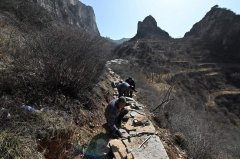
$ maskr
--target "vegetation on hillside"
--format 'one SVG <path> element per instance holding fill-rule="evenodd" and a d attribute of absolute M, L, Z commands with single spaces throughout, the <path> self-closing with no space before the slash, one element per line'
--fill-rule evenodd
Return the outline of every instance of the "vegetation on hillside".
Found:
<path fill-rule="evenodd" d="M 237 146 L 240 140 L 239 133 L 240 120 L 238 116 L 236 104 L 239 99 L 239 95 L 238 91 L 233 91 L 236 96 L 231 96 L 231 91 L 227 91 L 232 98 L 226 96 L 213 99 L 209 97 L 214 93 L 222 90 L 239 90 L 238 87 L 239 82 L 236 81 L 239 70 L 239 66 L 226 67 L 229 65 L 223 65 L 215 63 L 211 63 L 194 59 L 194 54 L 203 53 L 198 56 L 204 56 L 204 50 L 194 49 L 196 48 L 188 49 L 191 45 L 186 45 L 185 40 L 163 40 L 161 39 L 152 41 L 145 39 L 126 43 L 118 47 L 114 52 L 121 57 L 127 57 L 129 64 L 125 65 L 113 66 L 113 70 L 117 73 L 126 78 L 130 73 L 137 83 L 137 86 L 140 93 L 140 100 L 148 105 L 150 110 L 154 114 L 154 118 L 161 128 L 169 128 L 180 147 L 187 150 L 188 156 L 201 159 L 212 158 L 222 159 L 229 158 L 239 158 L 239 147 Z M 170 88 L 173 88 L 169 100 L 166 104 L 160 105 Z M 212 107 L 208 106 L 209 100 L 216 100 L 216 104 Z"/>
<path fill-rule="evenodd" d="M 1 1 L 0 11 L 0 75 L 0 132 L 0 158 L 43 158 L 39 151 L 47 157 L 63 158 L 67 156 L 70 157 L 74 145 L 70 145 L 76 129 L 75 125 L 83 126 L 89 122 L 100 121 L 101 116 L 95 115 L 100 113 L 98 101 L 94 97 L 92 90 L 98 81 L 106 62 L 110 54 L 111 44 L 106 40 L 98 36 L 90 34 L 77 27 L 63 24 L 57 21 L 47 10 L 29 1 L 11 1 Z"/>

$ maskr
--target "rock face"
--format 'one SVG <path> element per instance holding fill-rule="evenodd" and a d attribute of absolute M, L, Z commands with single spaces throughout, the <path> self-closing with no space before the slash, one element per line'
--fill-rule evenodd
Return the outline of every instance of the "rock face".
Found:
<path fill-rule="evenodd" d="M 219 6 L 215 6 L 211 8 L 211 9 L 205 16 L 202 20 L 195 24 L 190 31 L 186 33 L 184 38 L 197 39 L 199 40 L 197 45 L 202 45 L 206 48 L 216 53 L 215 56 L 223 57 L 224 59 L 227 57 L 231 57 L 232 59 L 236 59 L 240 60 L 240 44 L 239 46 L 240 40 L 240 15 L 237 15 L 233 12 L 229 10 L 222 8 L 217 7 Z"/>
<path fill-rule="evenodd" d="M 99 31 L 97 27 L 94 11 L 92 7 L 88 6 L 87 6 L 78 0 L 33 0 L 33 2 L 37 3 L 46 9 L 50 12 L 54 14 L 63 22 L 68 24 L 75 25 L 91 33 L 97 34 L 100 35 Z"/>
<path fill-rule="evenodd" d="M 133 39 L 133 40 L 138 39 L 147 38 L 145 39 L 160 38 L 165 39 L 170 38 L 169 34 L 165 31 L 158 27 L 157 24 L 156 20 L 150 15 L 146 17 L 142 22 L 140 20 L 138 23 L 138 28 L 136 36 Z"/>

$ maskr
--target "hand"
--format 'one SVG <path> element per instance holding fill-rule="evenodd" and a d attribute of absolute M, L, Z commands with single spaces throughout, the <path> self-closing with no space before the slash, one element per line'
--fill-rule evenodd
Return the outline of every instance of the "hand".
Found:
<path fill-rule="evenodd" d="M 118 129 L 116 132 L 116 135 L 120 138 L 122 138 L 122 134 Z"/>

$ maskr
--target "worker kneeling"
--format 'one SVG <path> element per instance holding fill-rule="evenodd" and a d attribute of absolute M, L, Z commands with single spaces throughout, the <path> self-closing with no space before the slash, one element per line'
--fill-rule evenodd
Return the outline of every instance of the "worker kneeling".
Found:
<path fill-rule="evenodd" d="M 105 115 L 107 122 L 108 127 L 111 134 L 115 137 L 121 138 L 122 137 L 122 133 L 119 130 L 119 129 L 121 126 L 121 122 L 123 118 L 128 112 L 128 110 L 124 108 L 126 105 L 126 99 L 124 97 L 120 97 L 117 99 L 115 99 L 110 102 L 107 107 L 105 111 Z"/>
<path fill-rule="evenodd" d="M 129 92 L 134 90 L 135 88 L 127 83 L 128 82 L 124 82 L 120 83 L 117 87 L 118 93 L 118 97 L 124 96 L 129 97 Z"/>

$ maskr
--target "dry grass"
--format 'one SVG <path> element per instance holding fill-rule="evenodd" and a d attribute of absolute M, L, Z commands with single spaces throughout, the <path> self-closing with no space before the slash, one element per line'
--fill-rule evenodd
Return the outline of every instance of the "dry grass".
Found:
<path fill-rule="evenodd" d="M 169 128 L 174 133 L 178 133 L 184 135 L 184 142 L 178 134 L 176 141 L 180 143 L 181 147 L 187 150 L 188 156 L 195 159 L 218 158 L 237 158 L 240 156 L 239 151 L 239 142 L 240 140 L 239 135 L 239 129 L 232 124 L 227 117 L 218 110 L 205 110 L 205 104 L 207 101 L 207 93 L 206 88 L 218 89 L 225 86 L 223 84 L 212 77 L 207 80 L 203 74 L 205 70 L 200 70 L 200 72 L 193 72 L 181 74 L 173 77 L 173 80 L 163 81 L 170 85 L 175 85 L 175 91 L 172 92 L 172 98 L 175 99 L 164 107 L 162 107 L 155 112 L 155 119 L 159 126 L 163 128 Z M 160 103 L 166 92 L 165 90 L 154 86 L 156 82 L 151 83 L 151 76 L 149 81 L 146 75 L 145 77 L 144 71 L 140 71 L 144 68 L 132 62 L 133 66 L 113 66 L 113 70 L 118 73 L 123 77 L 127 77 L 130 75 L 135 79 L 137 87 L 136 87 L 139 92 L 141 102 L 145 103 L 150 110 L 156 107 Z M 217 80 L 222 80 L 221 78 Z"/>
<path fill-rule="evenodd" d="M 7 159 L 15 159 L 19 158 L 24 159 L 44 159 L 44 156 L 40 153 L 36 151 L 35 146 L 34 148 L 35 143 L 31 140 L 27 138 L 19 136 L 16 134 L 9 132 L 4 131 L 0 133 L 0 158 Z"/>
<path fill-rule="evenodd" d="M 92 93 L 92 89 L 98 81 L 111 50 L 110 45 L 107 41 L 99 37 L 86 33 L 78 28 L 64 25 L 50 25 L 52 19 L 44 15 L 48 14 L 44 9 L 34 4 L 29 4 L 28 1 L 21 0 L 17 2 L 4 0 L 1 4 L 0 9 L 11 13 L 7 14 L 0 13 L 4 18 L 5 24 L 1 25 L 0 38 L 0 61 L 4 61 L 4 69 L 0 69 L 0 109 L 4 108 L 3 114 L 0 110 L 0 143 L 0 158 L 12 159 L 13 158 L 39 158 L 42 156 L 36 152 L 41 151 L 47 157 L 52 154 L 54 158 L 60 158 L 66 156 L 72 147 L 71 143 L 74 130 L 72 126 L 82 126 L 94 121 L 100 121 L 101 114 L 101 110 Z M 36 109 L 45 108 L 46 111 L 38 113 L 31 113 L 21 108 L 22 105 L 30 105 Z M 7 117 L 8 113 L 12 117 Z"/>

